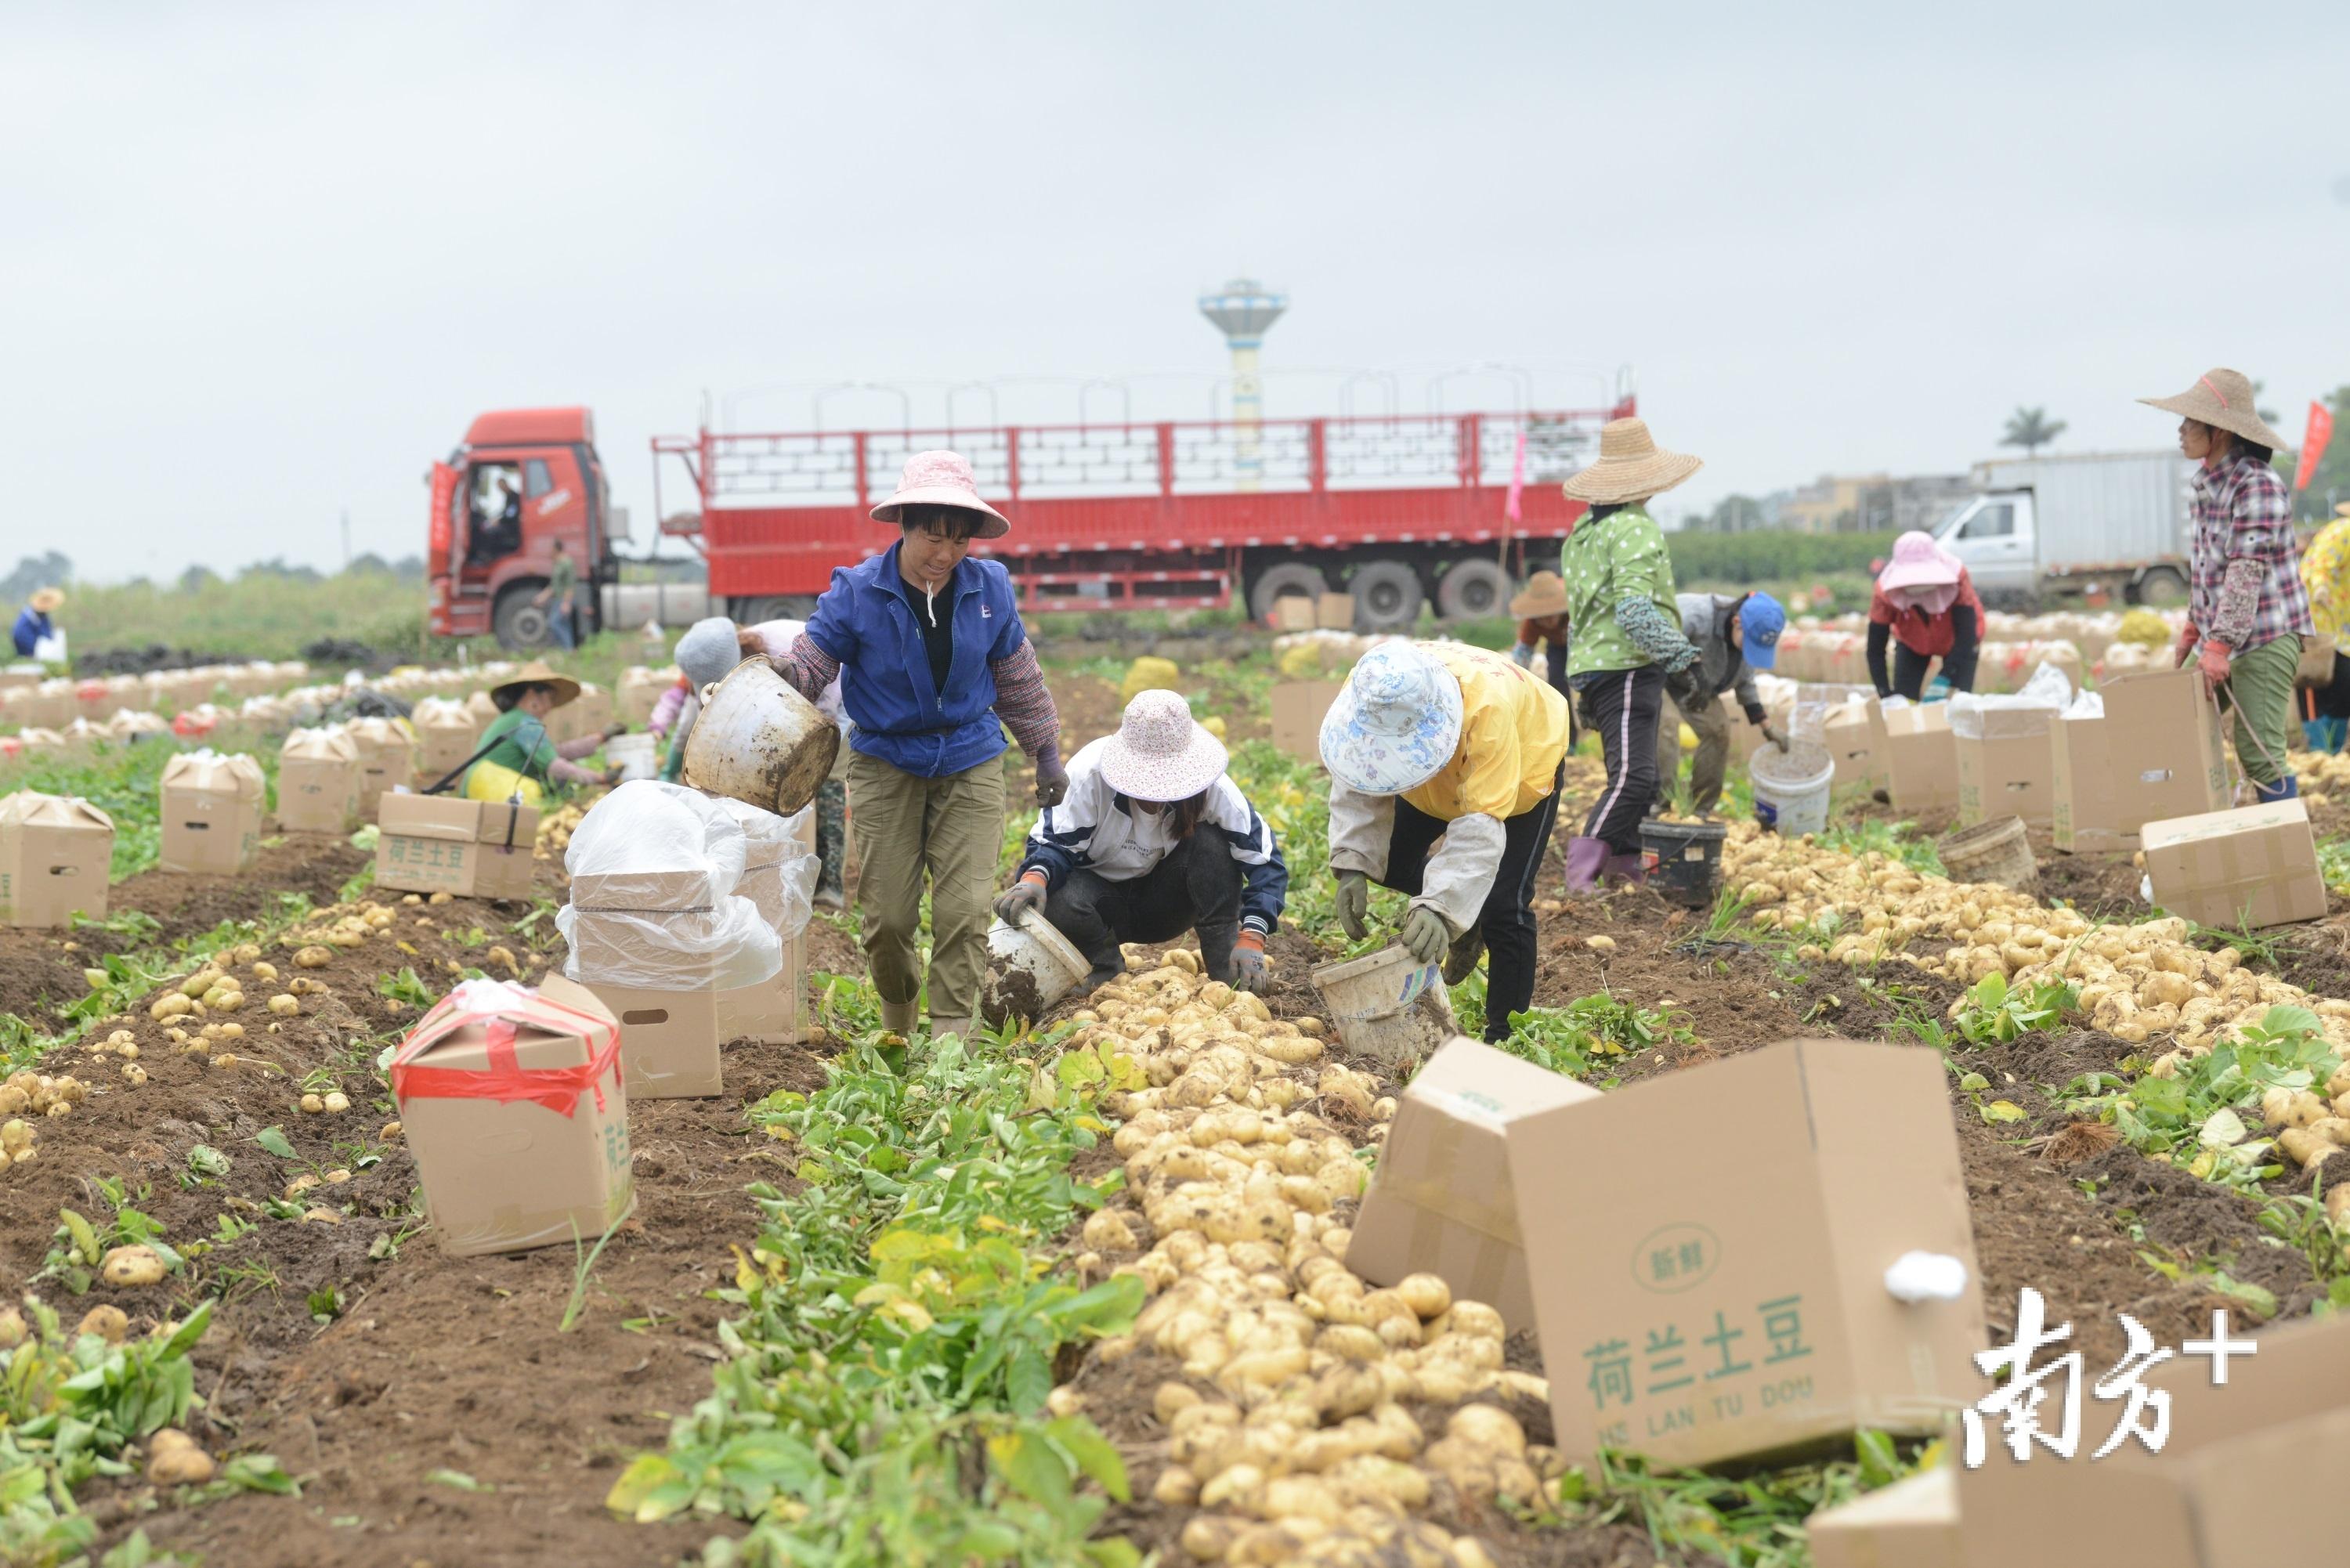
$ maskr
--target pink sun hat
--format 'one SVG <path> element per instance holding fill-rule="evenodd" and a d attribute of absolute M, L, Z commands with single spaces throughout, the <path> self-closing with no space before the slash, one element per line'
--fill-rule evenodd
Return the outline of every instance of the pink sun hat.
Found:
<path fill-rule="evenodd" d="M 1133 799 L 1157 803 L 1180 802 L 1202 792 L 1224 774 L 1229 757 L 1224 745 L 1193 720 L 1188 701 L 1179 693 L 1162 689 L 1139 692 L 1126 707 L 1118 731 L 1106 741 L 1098 765 L 1102 777 L 1118 793 Z"/>
<path fill-rule="evenodd" d="M 906 462 L 896 493 L 869 512 L 873 521 L 900 524 L 905 504 L 933 504 L 962 508 L 983 515 L 977 537 L 993 539 L 1009 533 L 1010 522 L 980 497 L 972 466 L 960 452 L 941 449 L 916 452 Z"/>
<path fill-rule="evenodd" d="M 1963 565 L 1925 532 L 1913 530 L 1900 535 L 1894 545 L 1891 561 L 1877 578 L 1877 587 L 1888 591 L 1956 586 L 1960 579 Z"/>

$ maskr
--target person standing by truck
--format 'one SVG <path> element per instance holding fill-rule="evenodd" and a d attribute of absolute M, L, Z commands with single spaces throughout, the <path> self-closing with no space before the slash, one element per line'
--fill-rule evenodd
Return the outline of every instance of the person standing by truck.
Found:
<path fill-rule="evenodd" d="M 1776 642 L 1786 621 L 1783 607 L 1768 593 L 1755 592 L 1743 595 L 1681 594 L 1677 597 L 1683 635 L 1700 650 L 1693 702 L 1677 696 L 1660 713 L 1657 735 L 1659 808 L 1669 802 L 1678 782 L 1680 725 L 1685 722 L 1699 739 L 1691 764 L 1691 810 L 1703 816 L 1718 805 L 1723 788 L 1731 745 L 1730 725 L 1721 708 L 1721 696 L 1733 691 L 1749 723 L 1761 729 L 1766 742 L 1785 751 L 1788 739 L 1772 724 L 1756 691 L 1752 671 L 1774 667 Z"/>
<path fill-rule="evenodd" d="M 1898 694 L 1912 702 L 1925 699 L 1929 670 L 1940 659 L 1936 689 L 1972 692 L 1982 636 L 1984 608 L 1966 567 L 1926 532 L 1912 530 L 1897 537 L 1892 558 L 1877 578 L 1868 616 L 1866 654 L 1870 679 L 1880 699 Z M 1895 644 L 1889 673 L 1887 658 L 1888 642 Z"/>
<path fill-rule="evenodd" d="M 577 577 L 577 568 L 560 537 L 552 541 L 552 559 L 547 585 L 536 601 L 546 608 L 548 627 L 557 646 L 569 651 L 577 647 L 574 606 Z"/>
<path fill-rule="evenodd" d="M 2183 455 L 2200 463 L 2194 478 L 2189 618 L 2176 647 L 2176 662 L 2182 667 L 2193 657 L 2207 680 L 2234 714 L 2233 739 L 2241 765 L 2262 803 L 2293 797 L 2299 787 L 2287 760 L 2287 740 L 2303 638 L 2314 633 L 2309 600 L 2300 575 L 2289 492 L 2270 461 L 2283 441 L 2258 415 L 2252 382 L 2241 372 L 2219 367 L 2207 372 L 2182 394 L 2137 400 L 2181 416 L 2178 442 Z"/>
<path fill-rule="evenodd" d="M 1005 802 L 1004 731 L 1008 729 L 1034 764 L 1038 805 L 1057 805 L 1067 788 L 1056 711 L 1019 616 L 1009 573 L 999 561 L 970 556 L 972 540 L 1007 535 L 1010 522 L 981 498 L 969 462 L 952 451 L 927 451 L 910 457 L 896 493 L 869 512 L 873 520 L 900 526 L 900 541 L 854 567 L 837 568 L 806 629 L 773 667 L 813 703 L 838 679 L 846 713 L 856 724 L 847 780 L 849 816 L 861 864 L 857 893 L 866 953 L 887 1029 L 910 1033 L 925 981 L 916 951 L 924 877 L 931 880 L 932 950 L 926 992 L 933 1035 L 966 1033 L 977 1009 Z"/>
<path fill-rule="evenodd" d="M 1659 449 L 1643 421 L 1628 417 L 1605 425 L 1597 460 L 1564 482 L 1565 493 L 1591 506 L 1562 547 L 1562 567 L 1574 631 L 1567 678 L 1581 704 L 1581 724 L 1601 735 L 1608 782 L 1565 854 L 1568 892 L 1588 892 L 1605 877 L 1637 883 L 1645 877 L 1638 831 L 1658 789 L 1656 732 L 1667 692 L 1694 704 L 1700 651 L 1683 634 L 1669 556 L 1646 502 L 1695 474 L 1703 460 Z"/>

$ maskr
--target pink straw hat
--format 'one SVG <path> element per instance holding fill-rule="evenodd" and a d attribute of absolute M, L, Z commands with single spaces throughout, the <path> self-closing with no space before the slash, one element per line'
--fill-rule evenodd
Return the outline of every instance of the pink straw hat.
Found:
<path fill-rule="evenodd" d="M 1213 735 L 1194 722 L 1187 701 L 1179 693 L 1162 689 L 1139 692 L 1126 707 L 1119 730 L 1106 741 L 1098 765 L 1101 774 L 1115 790 L 1131 799 L 1158 803 L 1182 801 L 1201 793 L 1223 774 L 1229 758 L 1225 748 Z"/>
<path fill-rule="evenodd" d="M 902 523 L 902 508 L 909 504 L 934 504 L 959 508 L 982 514 L 977 537 L 996 538 L 1009 533 L 1010 522 L 981 498 L 971 464 L 961 453 L 941 449 L 916 452 L 905 463 L 896 493 L 870 511 L 872 520 L 893 524 Z"/>
<path fill-rule="evenodd" d="M 1890 563 L 1878 576 L 1877 587 L 1885 591 L 1955 586 L 1959 581 L 1963 565 L 1926 533 L 1913 530 L 1898 536 Z"/>

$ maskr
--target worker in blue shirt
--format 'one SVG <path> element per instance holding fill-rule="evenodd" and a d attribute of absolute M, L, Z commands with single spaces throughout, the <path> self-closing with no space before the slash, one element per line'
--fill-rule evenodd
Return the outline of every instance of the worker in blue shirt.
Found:
<path fill-rule="evenodd" d="M 57 635 L 51 614 L 64 603 L 64 592 L 53 587 L 44 587 L 34 591 L 14 624 L 13 639 L 16 656 L 24 659 L 34 658 L 41 642 Z"/>

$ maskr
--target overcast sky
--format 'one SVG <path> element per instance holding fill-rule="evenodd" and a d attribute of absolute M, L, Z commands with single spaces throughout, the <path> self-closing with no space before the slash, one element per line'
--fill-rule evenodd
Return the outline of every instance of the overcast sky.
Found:
<path fill-rule="evenodd" d="M 2213 363 L 2261 377 L 2296 441 L 2308 399 L 2350 379 L 2350 5 L 11 5 L 0 83 L 0 431 L 10 492 L 0 554 L 57 546 L 97 579 L 273 556 L 338 566 L 346 507 L 353 548 L 398 556 L 422 547 L 425 469 L 487 408 L 588 403 L 619 500 L 650 527 L 650 435 L 691 431 L 706 391 L 742 425 L 804 429 L 815 384 L 1043 378 L 1005 394 L 1005 417 L 1073 418 L 1076 378 L 1136 378 L 1135 414 L 1201 414 L 1224 350 L 1192 306 L 1200 289 L 1245 269 L 1290 292 L 1293 309 L 1266 339 L 1267 368 L 1396 369 L 1413 404 L 1444 367 L 1491 360 L 1539 369 L 1541 401 L 1589 400 L 1608 368 L 1628 363 L 1660 441 L 1709 460 L 1681 501 L 1784 487 L 1828 471 L 1953 471 L 1986 455 L 2019 402 L 2071 421 L 2060 451 L 2160 447 L 2175 422 L 2131 399 L 2181 389 Z M 1336 381 L 1275 374 L 1268 413 L 1337 412 Z M 894 400 L 831 400 L 829 423 L 894 422 Z M 1448 406 L 1510 400 L 1510 380 L 1450 380 Z"/>

